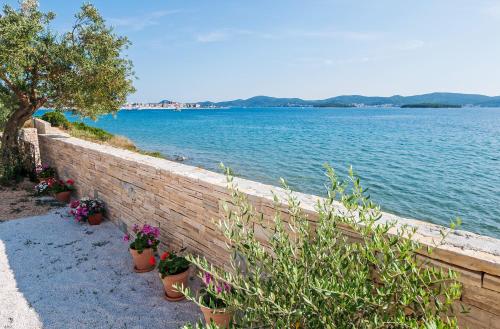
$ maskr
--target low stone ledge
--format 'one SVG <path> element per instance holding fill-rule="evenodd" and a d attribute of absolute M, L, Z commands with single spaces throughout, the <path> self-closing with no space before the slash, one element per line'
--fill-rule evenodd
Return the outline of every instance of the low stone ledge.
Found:
<path fill-rule="evenodd" d="M 209 186 L 213 190 L 219 189 L 225 191 L 227 182 L 224 175 L 200 168 L 163 159 L 156 158 L 117 148 L 106 145 L 91 142 L 71 137 L 62 139 L 61 136 L 41 135 L 40 138 L 44 139 L 49 138 L 53 141 L 64 143 L 69 146 L 80 149 L 79 153 L 91 150 L 103 156 L 108 156 L 123 160 L 128 164 L 134 163 L 134 168 L 141 168 L 136 173 L 142 171 L 152 173 L 163 172 L 163 176 L 174 175 L 181 178 L 186 178 L 188 182 L 197 186 Z M 444 243 L 431 254 L 425 256 L 433 258 L 471 270 L 486 272 L 496 276 L 500 276 L 500 240 L 460 230 L 450 231 Z M 426 245 L 433 246 L 441 237 L 441 230 L 448 230 L 441 226 L 417 220 L 400 217 L 389 213 L 383 213 L 381 221 L 396 221 L 401 225 L 406 225 L 417 227 L 418 231 L 415 237 L 420 242 Z M 273 193 L 282 198 L 286 198 L 286 191 L 277 187 L 236 177 L 234 181 L 240 190 L 251 197 L 263 199 L 271 205 L 273 201 Z M 314 212 L 316 204 L 320 197 L 296 192 L 295 195 L 301 203 L 301 207 L 307 212 Z M 116 173 L 115 177 L 130 180 L 139 185 L 146 184 L 140 178 L 132 177 L 122 177 L 125 173 L 111 169 L 107 174 Z"/>
<path fill-rule="evenodd" d="M 194 253 L 206 256 L 208 260 L 218 266 L 227 267 L 227 252 L 224 238 L 211 221 L 223 216 L 222 204 L 230 198 L 224 175 L 188 165 L 144 155 L 106 145 L 94 143 L 71 137 L 66 137 L 56 134 L 40 134 L 39 139 L 42 159 L 56 168 L 61 177 L 75 179 L 80 196 L 86 195 L 94 197 L 97 193 L 106 203 L 109 218 L 117 223 L 125 230 L 133 225 L 146 223 L 159 226 L 162 243 L 175 248 L 186 248 Z M 428 255 L 423 249 L 417 258 L 428 265 L 456 271 L 464 288 L 461 302 L 470 313 L 457 314 L 461 327 L 478 328 L 499 328 L 500 318 L 498 312 L 500 301 L 500 240 L 464 231 L 450 231 L 444 243 Z M 273 193 L 283 199 L 287 193 L 280 188 L 236 177 L 233 181 L 268 221 L 274 215 L 273 204 Z M 383 213 L 381 221 L 396 221 L 398 225 L 416 226 L 418 233 L 413 237 L 425 245 L 433 246 L 441 237 L 442 226 Z M 314 223 L 318 218 L 314 208 L 321 197 L 300 193 L 294 193 L 310 221 Z M 264 243 L 267 239 L 266 229 L 255 224 L 256 234 Z M 342 227 L 347 237 L 355 241 L 360 238 L 348 227 Z M 288 217 L 285 203 L 279 207 L 285 221 Z"/>

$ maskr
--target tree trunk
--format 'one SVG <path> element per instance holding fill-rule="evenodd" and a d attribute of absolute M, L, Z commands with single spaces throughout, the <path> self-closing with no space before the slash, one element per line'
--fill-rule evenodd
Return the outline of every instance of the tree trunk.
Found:
<path fill-rule="evenodd" d="M 26 121 L 31 117 L 35 110 L 35 108 L 29 105 L 21 105 L 17 111 L 13 112 L 7 121 L 2 135 L 0 154 L 0 179 L 8 181 L 18 178 L 19 176 L 27 174 L 29 172 L 29 168 L 25 168 L 24 156 L 22 150 L 19 139 L 19 134 L 20 130 Z"/>

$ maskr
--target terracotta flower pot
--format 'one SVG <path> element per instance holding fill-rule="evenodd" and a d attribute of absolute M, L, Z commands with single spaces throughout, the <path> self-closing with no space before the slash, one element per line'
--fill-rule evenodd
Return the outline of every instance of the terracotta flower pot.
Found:
<path fill-rule="evenodd" d="M 201 310 L 203 313 L 205 320 L 207 324 L 211 322 L 212 319 L 214 323 L 220 327 L 225 328 L 229 328 L 230 323 L 233 315 L 233 313 L 228 311 L 224 309 L 212 309 L 202 306 L 200 306 Z"/>
<path fill-rule="evenodd" d="M 150 258 L 154 256 L 152 248 L 150 248 L 144 249 L 142 253 L 140 254 L 134 249 L 129 248 L 130 252 L 132 256 L 134 264 L 134 271 L 138 273 L 142 273 L 152 271 L 155 267 L 156 266 L 150 264 L 149 262 Z"/>
<path fill-rule="evenodd" d="M 88 223 L 91 225 L 99 225 L 102 221 L 103 215 L 100 213 L 95 213 L 97 214 L 90 215 L 88 218 Z"/>
<path fill-rule="evenodd" d="M 165 276 L 163 279 L 161 273 L 159 273 L 161 279 L 164 287 L 165 294 L 165 298 L 170 301 L 179 301 L 184 299 L 185 297 L 183 293 L 178 291 L 174 288 L 174 285 L 182 286 L 187 287 L 189 274 L 189 269 L 179 274 Z"/>
<path fill-rule="evenodd" d="M 56 200 L 62 203 L 69 203 L 71 195 L 71 191 L 67 191 L 63 192 L 57 193 L 55 195 Z"/>

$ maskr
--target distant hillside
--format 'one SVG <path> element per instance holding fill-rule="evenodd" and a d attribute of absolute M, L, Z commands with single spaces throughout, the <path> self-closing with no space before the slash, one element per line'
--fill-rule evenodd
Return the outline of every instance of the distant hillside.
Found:
<path fill-rule="evenodd" d="M 362 104 L 370 106 L 392 105 L 396 106 L 420 104 L 435 104 L 455 106 L 471 105 L 487 107 L 500 107 L 500 96 L 492 97 L 483 95 L 475 94 L 445 93 L 432 93 L 428 94 L 409 96 L 403 96 L 397 95 L 389 97 L 376 97 L 357 95 L 346 95 L 338 96 L 321 100 L 305 100 L 298 98 L 278 98 L 266 96 L 256 96 L 245 100 L 241 99 L 221 102 L 199 102 L 203 106 L 232 107 L 326 107 L 330 105 L 337 107 L 347 107 Z"/>

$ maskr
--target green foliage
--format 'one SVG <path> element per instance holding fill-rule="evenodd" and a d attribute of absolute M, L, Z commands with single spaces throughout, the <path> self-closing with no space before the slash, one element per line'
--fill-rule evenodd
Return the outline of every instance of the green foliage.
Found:
<path fill-rule="evenodd" d="M 160 261 L 158 265 L 158 270 L 162 278 L 166 277 L 164 276 L 179 274 L 185 272 L 190 267 L 190 262 L 184 257 L 176 255 L 174 252 L 166 252 L 162 254 Z"/>
<path fill-rule="evenodd" d="M 103 142 L 109 141 L 114 135 L 100 128 L 94 127 L 89 126 L 82 122 L 73 122 L 70 126 L 70 134 L 75 137 L 86 139 L 95 140 Z"/>
<path fill-rule="evenodd" d="M 90 4 L 83 4 L 79 13 L 75 14 L 75 23 L 69 31 L 62 34 L 51 29 L 51 23 L 55 17 L 54 12 L 41 13 L 36 0 L 23 0 L 18 9 L 8 5 L 3 6 L 3 14 L 0 14 L 0 103 L 0 121 L 3 126 L 1 157 L 3 177 L 9 179 L 19 151 L 18 133 L 23 124 L 42 106 L 59 110 L 69 110 L 83 117 L 95 118 L 101 114 L 117 111 L 126 100 L 127 95 L 134 91 L 132 84 L 132 63 L 122 54 L 129 44 L 128 39 L 116 35 L 106 24 L 95 7 Z"/>
<path fill-rule="evenodd" d="M 66 128 L 64 129 L 69 129 L 70 123 L 67 119 L 64 114 L 58 111 L 51 111 L 53 112 L 48 112 L 44 113 L 41 117 L 42 120 L 49 122 L 52 126 Z"/>
<path fill-rule="evenodd" d="M 65 181 L 59 179 L 51 178 L 47 180 L 49 187 L 49 191 L 56 194 L 59 193 L 63 192 L 74 191 L 75 189 L 74 185 L 74 181 L 70 179 Z"/>
<path fill-rule="evenodd" d="M 112 29 L 106 26 L 104 21 L 95 7 L 89 4 L 82 5 L 80 12 L 75 15 L 75 22 L 71 30 L 63 34 L 59 34 L 51 29 L 50 23 L 56 17 L 53 12 L 44 13 L 39 10 L 36 1 L 23 1 L 19 9 L 15 9 L 8 5 L 3 6 L 3 14 L 0 19 L 0 78 L 2 85 L 22 102 L 28 100 L 38 107 L 42 106 L 60 109 L 69 109 L 83 116 L 94 117 L 99 114 L 115 111 L 126 101 L 126 96 L 134 90 L 130 79 L 132 75 L 131 62 L 121 55 L 123 50 L 128 47 L 129 42 L 126 38 L 115 35 Z"/>
<path fill-rule="evenodd" d="M 213 323 L 207 324 L 205 325 L 200 321 L 193 326 L 192 324 L 186 324 L 186 325 L 181 328 L 183 329 L 221 329 L 221 328 Z"/>
<path fill-rule="evenodd" d="M 282 199 L 275 197 L 275 217 L 271 220 L 264 219 L 249 202 L 245 194 L 238 191 L 232 177 L 228 174 L 228 182 L 232 197 L 231 203 L 225 205 L 226 216 L 217 223 L 227 240 L 231 254 L 231 271 L 224 271 L 212 265 L 203 258 L 191 256 L 187 257 L 191 262 L 220 282 L 227 282 L 235 293 L 218 296 L 235 309 L 240 310 L 241 316 L 236 318 L 236 326 L 240 328 L 420 328 L 457 328 L 452 305 L 460 296 L 460 287 L 453 272 L 447 272 L 419 262 L 414 255 L 424 247 L 412 239 L 416 229 L 393 222 L 382 222 L 380 208 L 370 200 L 355 174 L 350 170 L 349 179 L 343 182 L 339 181 L 333 170 L 328 167 L 327 174 L 329 181 L 327 198 L 317 203 L 318 218 L 310 222 L 300 207 L 300 203 L 284 182 L 287 196 Z M 268 230 L 267 238 L 258 237 L 256 231 Z M 281 210 L 287 208 L 286 217 Z"/>

